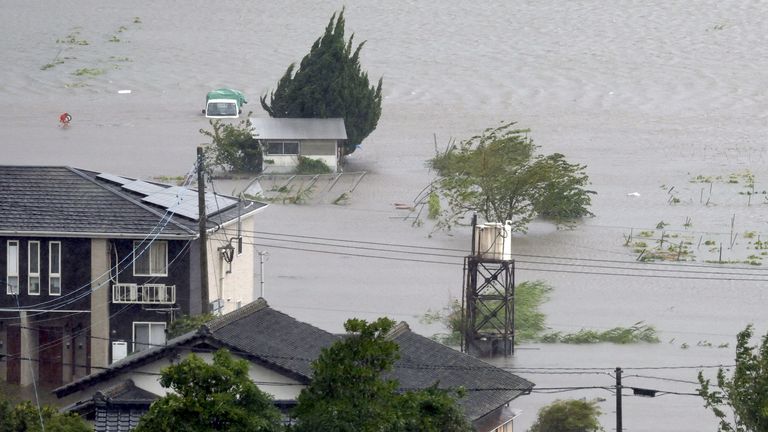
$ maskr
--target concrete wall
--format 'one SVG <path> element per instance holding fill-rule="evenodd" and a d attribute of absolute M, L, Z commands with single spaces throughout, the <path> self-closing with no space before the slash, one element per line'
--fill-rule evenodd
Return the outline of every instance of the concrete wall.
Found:
<path fill-rule="evenodd" d="M 219 312 L 225 314 L 237 309 L 238 305 L 243 306 L 255 300 L 254 294 L 256 283 L 254 276 L 254 267 L 255 247 L 245 239 L 242 249 L 242 253 L 238 254 L 237 234 L 238 230 L 236 222 L 209 236 L 208 251 L 209 296 L 211 302 L 222 298 L 223 309 Z M 255 226 L 255 215 L 241 220 L 241 231 L 248 232 L 253 231 Z M 231 264 L 227 263 L 221 251 L 224 246 L 231 243 L 235 250 Z"/>
<path fill-rule="evenodd" d="M 32 374 L 35 374 L 35 381 L 37 378 L 37 363 L 32 360 L 37 358 L 37 333 L 32 330 L 27 312 L 20 312 L 21 344 L 20 357 L 20 380 L 19 384 L 23 387 L 32 384 L 33 380 Z"/>
<path fill-rule="evenodd" d="M 337 142 L 334 140 L 302 140 L 299 145 L 299 154 L 304 157 L 323 161 L 327 165 L 334 171 L 338 171 L 338 155 Z M 265 154 L 264 157 L 265 162 L 263 168 L 265 173 L 289 173 L 293 172 L 298 164 L 298 155 L 271 155 Z M 270 164 L 266 161 L 272 161 Z"/>
<path fill-rule="evenodd" d="M 109 254 L 108 241 L 104 239 L 91 239 L 91 306 L 90 339 L 90 366 L 95 367 L 105 367 L 109 364 L 110 334 L 109 306 L 110 296 L 109 271 Z"/>

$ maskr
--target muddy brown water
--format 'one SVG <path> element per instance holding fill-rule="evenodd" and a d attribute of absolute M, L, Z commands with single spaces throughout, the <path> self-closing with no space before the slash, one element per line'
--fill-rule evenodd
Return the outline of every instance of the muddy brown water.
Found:
<path fill-rule="evenodd" d="M 562 152 L 571 160 L 586 164 L 596 192 L 592 217 L 573 230 L 559 230 L 539 221 L 513 241 L 518 280 L 544 280 L 556 287 L 545 309 L 553 330 L 603 329 L 643 321 L 659 328 L 662 344 L 617 346 L 606 344 L 583 346 L 528 344 L 520 346 L 514 358 L 493 360 L 535 382 L 540 391 L 512 402 L 522 413 L 515 426 L 523 431 L 533 422 L 538 408 L 557 398 L 601 397 L 605 429 L 615 428 L 612 392 L 602 388 L 562 391 L 567 387 L 609 387 L 613 368 L 626 367 L 624 385 L 679 392 L 655 398 L 625 397 L 623 428 L 635 431 L 713 431 L 717 424 L 694 393 L 696 369 L 629 369 L 732 363 L 735 334 L 751 321 L 764 334 L 768 276 L 763 266 L 738 264 L 746 260 L 763 261 L 755 240 L 768 236 L 764 190 L 768 188 L 766 168 L 768 35 L 763 3 L 730 1 L 623 1 L 611 2 L 583 1 L 523 1 L 486 4 L 360 1 L 346 6 L 347 32 L 366 42 L 361 61 L 372 79 L 384 78 L 383 115 L 376 130 L 349 159 L 348 170 L 368 172 L 347 205 L 273 205 L 261 214 L 251 241 L 269 253 L 265 267 L 266 297 L 273 307 L 331 331 L 340 331 L 345 318 L 390 316 L 427 335 L 443 329 L 418 321 L 423 312 L 439 309 L 461 293 L 463 256 L 471 241 L 466 227 L 430 236 L 431 223 L 416 228 L 394 204 L 410 202 L 432 178 L 423 162 L 452 138 L 463 139 L 506 120 L 516 120 L 547 153 Z M 202 1 L 128 2 L 81 1 L 65 3 L 9 0 L 0 5 L 0 48 L 5 62 L 0 73 L 2 164 L 66 165 L 138 177 L 183 175 L 193 166 L 196 145 L 206 142 L 197 130 L 208 126 L 200 111 L 206 91 L 223 85 L 242 89 L 255 116 L 264 116 L 257 99 L 272 89 L 290 62 L 299 61 L 340 4 L 333 2 L 231 2 L 221 6 Z M 686 242 L 696 261 L 662 266 L 637 264 L 635 247 L 624 247 L 627 235 L 651 245 L 661 234 L 660 221 L 670 243 Z M 58 115 L 65 111 L 73 114 L 71 128 L 58 128 Z M 748 199 L 745 172 L 754 173 L 755 195 Z M 732 263 L 709 268 L 707 261 L 721 259 Z M 698 175 L 709 177 L 709 183 L 691 182 Z"/>

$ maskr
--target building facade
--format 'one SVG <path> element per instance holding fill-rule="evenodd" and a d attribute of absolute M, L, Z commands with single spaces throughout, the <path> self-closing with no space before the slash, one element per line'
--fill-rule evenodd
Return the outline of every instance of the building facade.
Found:
<path fill-rule="evenodd" d="M 22 385 L 38 382 L 44 386 L 58 386 L 84 376 L 132 353 L 165 343 L 168 325 L 182 315 L 199 314 L 202 310 L 200 247 L 206 247 L 208 274 L 208 305 L 217 313 L 225 313 L 253 300 L 254 248 L 242 246 L 237 233 L 254 230 L 254 216 L 265 204 L 214 194 L 206 194 L 206 207 L 208 242 L 201 246 L 198 228 L 197 192 L 187 187 L 174 186 L 66 167 L 0 166 L 0 295 L 0 380 Z"/>

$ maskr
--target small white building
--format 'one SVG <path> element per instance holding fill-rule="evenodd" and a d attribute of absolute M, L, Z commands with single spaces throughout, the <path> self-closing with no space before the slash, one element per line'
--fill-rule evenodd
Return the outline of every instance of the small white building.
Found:
<path fill-rule="evenodd" d="M 259 142 L 264 152 L 264 164 L 263 168 L 265 173 L 292 173 L 298 165 L 300 156 L 322 161 L 334 171 L 338 171 L 342 154 L 342 147 L 347 138 L 344 119 L 340 118 L 329 118 L 325 119 L 311 118 L 251 118 L 252 134 Z"/>

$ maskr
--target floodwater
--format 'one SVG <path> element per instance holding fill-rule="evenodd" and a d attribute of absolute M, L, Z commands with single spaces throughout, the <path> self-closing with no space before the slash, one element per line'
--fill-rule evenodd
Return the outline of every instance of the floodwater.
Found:
<path fill-rule="evenodd" d="M 715 431 L 717 423 L 695 395 L 697 365 L 732 364 L 735 334 L 750 322 L 764 335 L 767 300 L 765 266 L 739 264 L 748 259 L 759 265 L 763 256 L 754 243 L 766 234 L 768 106 L 768 22 L 764 20 L 764 1 L 543 1 L 501 2 L 355 2 L 346 5 L 347 32 L 366 42 L 361 61 L 372 80 L 384 77 L 384 109 L 378 128 L 349 160 L 348 170 L 368 172 L 347 205 L 273 205 L 261 214 L 252 241 L 268 253 L 265 264 L 265 296 L 273 307 L 331 331 L 340 331 L 345 318 L 390 316 L 427 335 L 442 329 L 418 321 L 423 312 L 439 309 L 461 294 L 462 260 L 471 243 L 467 228 L 430 235 L 431 223 L 415 227 L 394 204 L 411 202 L 432 179 L 423 162 L 453 138 L 464 139 L 502 121 L 516 120 L 546 153 L 561 152 L 571 161 L 586 164 L 596 195 L 592 210 L 597 215 L 572 230 L 559 230 L 540 222 L 514 240 L 517 280 L 545 280 L 555 288 L 545 310 L 552 330 L 604 329 L 643 321 L 659 329 L 662 344 L 580 346 L 529 344 L 519 347 L 514 358 L 494 361 L 537 383 L 538 392 L 513 402 L 522 412 L 515 425 L 522 431 L 533 422 L 539 407 L 557 398 L 603 397 L 601 420 L 606 430 L 616 429 L 613 393 L 603 387 L 614 385 L 613 368 L 624 367 L 624 385 L 671 392 L 655 398 L 623 397 L 623 427 L 629 431 Z M 2 164 L 61 164 L 131 176 L 183 175 L 193 166 L 196 146 L 206 141 L 197 131 L 208 126 L 200 112 L 206 91 L 226 85 L 245 91 L 255 116 L 264 116 L 257 99 L 271 90 L 289 63 L 299 61 L 342 3 L 323 1 L 210 3 L 197 0 L 56 2 L 5 0 L 0 7 Z M 662 235 L 661 221 L 668 245 L 688 242 L 695 261 L 654 265 L 636 262 L 635 242 L 653 245 Z M 58 115 L 66 110 L 74 118 L 68 130 L 57 127 Z M 746 186 L 747 173 L 754 174 L 754 196 Z M 700 175 L 709 182 L 691 182 Z"/>

